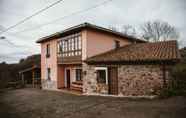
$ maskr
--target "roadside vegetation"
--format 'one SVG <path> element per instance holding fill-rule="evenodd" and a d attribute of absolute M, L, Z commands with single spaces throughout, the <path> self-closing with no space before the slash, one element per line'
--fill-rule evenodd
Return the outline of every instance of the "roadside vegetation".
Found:
<path fill-rule="evenodd" d="M 169 87 L 163 91 L 162 92 L 160 96 L 163 97 L 178 96 L 186 96 L 186 47 L 184 48 L 183 48 L 180 50 L 181 58 L 180 62 L 173 67 L 172 70 L 171 75 L 172 73 L 171 77 L 172 75 L 172 80 L 170 84 L 170 87 Z"/>
<path fill-rule="evenodd" d="M 36 64 L 40 64 L 40 54 L 36 54 L 38 55 L 33 55 L 26 57 L 28 58 L 22 59 L 18 62 L 20 63 L 10 64 L 8 64 L 5 62 L 0 63 L 0 89 L 3 88 L 4 88 L 8 87 L 8 83 L 11 82 L 19 81 L 20 79 L 19 75 L 19 71 L 27 68 L 31 67 L 33 63 Z"/>

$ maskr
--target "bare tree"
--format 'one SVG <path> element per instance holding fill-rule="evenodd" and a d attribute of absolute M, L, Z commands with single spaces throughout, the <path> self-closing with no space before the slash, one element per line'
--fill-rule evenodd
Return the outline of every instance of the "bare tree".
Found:
<path fill-rule="evenodd" d="M 179 38 L 179 34 L 176 29 L 176 28 L 172 26 L 166 22 L 160 21 L 156 20 L 158 21 L 150 22 L 150 21 L 145 23 L 141 26 L 142 34 L 142 38 L 146 39 L 148 41 L 154 41 L 152 42 L 160 41 L 164 41 L 170 39 L 177 39 Z"/>
<path fill-rule="evenodd" d="M 109 26 L 108 29 L 110 29 L 110 30 L 119 32 L 119 29 L 114 26 Z"/>
<path fill-rule="evenodd" d="M 127 35 L 134 36 L 136 35 L 136 30 L 133 26 L 129 25 L 123 25 L 121 31 L 122 33 Z"/>
<path fill-rule="evenodd" d="M 126 35 L 135 36 L 136 34 L 136 30 L 133 26 L 129 25 L 124 25 L 119 28 L 113 26 L 109 26 L 109 30 L 110 28 L 111 30 L 119 32 Z"/>

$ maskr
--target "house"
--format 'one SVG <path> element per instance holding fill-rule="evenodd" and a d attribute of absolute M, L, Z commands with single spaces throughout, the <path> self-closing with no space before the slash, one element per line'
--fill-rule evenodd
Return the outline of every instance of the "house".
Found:
<path fill-rule="evenodd" d="M 22 80 L 22 81 L 26 87 L 40 88 L 41 84 L 41 68 L 40 66 L 41 58 L 40 54 L 37 54 L 29 56 L 27 58 L 22 60 L 17 66 L 19 68 L 19 72 L 18 70 L 20 80 Z"/>
<path fill-rule="evenodd" d="M 177 41 L 169 41 L 152 43 L 148 43 L 140 39 L 135 38 L 131 36 L 127 36 L 118 32 L 114 31 L 88 23 L 85 23 L 78 25 L 56 33 L 40 39 L 36 42 L 41 44 L 41 72 L 42 88 L 45 89 L 54 89 L 52 90 L 63 89 L 76 90 L 80 91 L 84 94 L 90 95 L 93 94 L 108 94 L 124 96 L 136 96 L 151 95 L 158 94 L 160 90 L 164 87 L 166 87 L 171 79 L 170 72 L 170 68 L 179 60 L 180 56 L 177 45 Z"/>

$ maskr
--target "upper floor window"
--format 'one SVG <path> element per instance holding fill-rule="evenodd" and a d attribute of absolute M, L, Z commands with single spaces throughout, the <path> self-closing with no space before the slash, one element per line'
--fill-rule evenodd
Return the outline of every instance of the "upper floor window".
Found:
<path fill-rule="evenodd" d="M 58 54 L 59 54 L 63 57 L 72 56 L 76 56 L 81 55 L 82 51 L 82 42 L 80 33 L 72 35 L 62 38 L 59 42 L 58 40 Z"/>
<path fill-rule="evenodd" d="M 50 44 L 47 44 L 46 51 L 46 57 L 50 57 Z"/>
<path fill-rule="evenodd" d="M 115 48 L 119 48 L 120 46 L 120 41 L 117 41 L 116 39 L 115 44 Z"/>

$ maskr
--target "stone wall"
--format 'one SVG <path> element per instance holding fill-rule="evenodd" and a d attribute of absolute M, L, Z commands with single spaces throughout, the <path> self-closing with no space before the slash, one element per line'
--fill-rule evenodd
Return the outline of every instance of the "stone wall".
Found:
<path fill-rule="evenodd" d="M 91 94 L 108 94 L 108 85 L 104 84 L 98 84 L 97 82 L 97 78 L 96 73 L 95 66 L 88 65 L 84 63 L 83 66 L 83 72 L 85 72 L 87 73 L 83 75 L 83 93 L 86 94 L 90 95 Z"/>
<path fill-rule="evenodd" d="M 119 66 L 118 67 L 118 95 L 123 96 L 146 96 L 157 95 L 159 94 L 161 89 L 163 86 L 163 72 L 160 65 L 121 65 Z M 95 67 L 97 67 L 95 65 L 91 65 L 83 64 L 83 71 L 86 71 L 86 74 L 84 74 L 83 79 L 83 92 L 86 94 L 108 94 L 108 85 L 98 84 L 97 84 Z"/>
<path fill-rule="evenodd" d="M 136 96 L 151 95 L 155 95 L 159 94 L 161 87 L 162 89 L 163 83 L 163 72 L 160 66 L 158 65 L 124 65 L 118 68 L 118 79 L 119 95 L 132 96 Z"/>
<path fill-rule="evenodd" d="M 52 80 L 42 79 L 41 81 L 42 89 L 48 89 L 53 90 L 57 90 L 57 81 Z"/>

